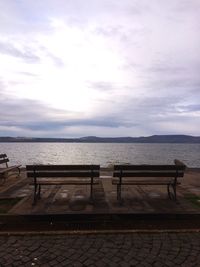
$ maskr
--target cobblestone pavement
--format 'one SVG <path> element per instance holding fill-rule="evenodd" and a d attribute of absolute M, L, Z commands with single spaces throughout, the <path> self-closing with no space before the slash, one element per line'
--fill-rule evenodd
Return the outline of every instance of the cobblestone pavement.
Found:
<path fill-rule="evenodd" d="M 8 236 L 0 235 L 0 266 L 78 266 L 133 266 L 148 267 L 152 266 L 156 267 L 163 266 L 183 266 L 187 267 L 194 266 L 200 266 L 200 233 L 132 233 L 128 234 L 88 234 L 80 235 L 76 234 L 70 235 L 12 235 Z"/>

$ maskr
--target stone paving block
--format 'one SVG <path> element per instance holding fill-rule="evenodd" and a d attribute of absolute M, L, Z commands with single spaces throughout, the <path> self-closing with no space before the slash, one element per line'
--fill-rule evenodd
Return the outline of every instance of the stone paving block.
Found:
<path fill-rule="evenodd" d="M 148 262 L 143 262 L 141 263 L 145 266 L 143 267 L 153 267 L 151 266 L 153 265 Z"/>
<path fill-rule="evenodd" d="M 28 263 L 23 263 L 23 265 L 21 266 L 26 267 L 32 267 L 31 262 L 26 262 Z"/>
<path fill-rule="evenodd" d="M 22 259 L 21 259 L 23 263 L 26 263 L 30 261 L 29 257 L 26 256 L 22 256 Z"/>
<path fill-rule="evenodd" d="M 138 260 L 134 259 L 132 259 L 128 261 L 129 266 L 134 266 L 138 264 Z"/>
<path fill-rule="evenodd" d="M 179 266 L 183 267 L 199 267 L 199 264 L 190 262 L 188 261 L 185 262 Z"/>
<path fill-rule="evenodd" d="M 169 259 L 165 259 L 165 265 L 169 267 L 174 267 L 174 262 L 170 261 Z"/>
<path fill-rule="evenodd" d="M 75 264 L 74 262 L 72 266 L 75 267 L 82 267 L 83 265 L 83 264 L 79 262 L 75 262 Z"/>
<path fill-rule="evenodd" d="M 83 254 L 83 256 L 82 254 L 79 258 L 78 256 L 78 260 L 82 263 L 83 263 L 87 260 L 87 256 Z"/>
<path fill-rule="evenodd" d="M 163 267 L 164 265 L 164 263 L 157 261 L 153 264 L 153 267 Z"/>
<path fill-rule="evenodd" d="M 88 260 L 84 261 L 84 265 L 87 266 L 89 266 L 92 265 L 90 266 L 94 265 L 94 261 L 90 259 L 86 259 Z"/>
<path fill-rule="evenodd" d="M 51 266 L 58 266 L 59 264 L 59 263 L 55 258 L 54 260 L 49 262 L 48 264 Z"/>
<path fill-rule="evenodd" d="M 121 259 L 121 258 L 115 255 L 112 260 L 112 261 L 116 263 L 120 263 Z"/>
<path fill-rule="evenodd" d="M 92 235 L 88 237 L 76 235 L 72 236 L 56 236 L 56 243 L 54 236 L 43 236 L 39 238 L 37 236 L 33 236 L 29 239 L 32 241 L 28 243 L 29 237 L 23 238 L 25 237 L 13 236 L 12 239 L 12 243 L 8 247 L 9 239 L 4 237 L 3 236 L 5 253 L 1 253 L 0 264 L 12 264 L 16 263 L 20 266 L 25 266 L 32 263 L 36 266 L 42 266 L 46 264 L 49 266 L 72 266 L 76 264 L 80 266 L 106 266 L 145 266 L 145 267 L 150 266 L 186 266 L 187 262 L 191 266 L 198 266 L 200 258 L 200 246 L 199 242 L 200 234 L 197 235 L 190 232 L 189 237 L 187 233 L 187 243 L 186 245 L 182 234 L 170 234 L 160 235 L 160 242 L 159 239 L 159 234 L 155 234 L 156 238 L 152 238 L 152 234 L 148 239 L 147 234 L 140 234 L 139 238 L 140 240 L 141 248 L 138 248 L 138 244 L 135 240 L 135 234 L 127 235 L 125 234 L 117 238 L 117 234 L 115 243 L 115 235 Z M 177 239 L 176 246 L 171 247 L 171 239 Z M 84 243 L 91 245 L 86 251 L 84 247 Z M 124 240 L 120 247 L 119 240 Z M 155 240 L 159 241 L 155 246 L 154 242 Z M 93 245 L 98 243 L 98 247 L 93 247 Z M 154 253 L 159 251 L 159 256 Z M 110 247 L 111 239 L 112 241 L 112 247 Z M 44 244 L 48 244 L 48 246 L 43 246 Z M 73 249 L 71 246 L 73 241 Z M 83 246 L 80 248 L 80 243 Z M 144 241 L 142 239 L 144 235 Z M 126 243 L 129 247 L 127 248 Z"/>
<path fill-rule="evenodd" d="M 150 263 L 151 265 L 156 261 L 157 257 L 154 257 L 156 256 L 149 254 L 151 255 L 147 255 L 149 256 L 145 259 L 147 263 Z"/>
<path fill-rule="evenodd" d="M 0 266 L 4 266 L 6 262 L 6 260 L 5 259 L 0 257 Z"/>
<path fill-rule="evenodd" d="M 71 266 L 74 264 L 69 260 L 64 260 L 63 262 L 59 263 L 60 264 L 57 266 L 61 267 L 59 266 L 63 267 L 66 267 Z"/>
<path fill-rule="evenodd" d="M 60 255 L 55 259 L 59 262 L 61 262 L 66 258 L 64 256 Z"/>
<path fill-rule="evenodd" d="M 179 256 L 173 260 L 173 262 L 179 265 L 180 265 L 185 262 L 186 258 L 187 257 L 183 257 Z"/>
<path fill-rule="evenodd" d="M 119 263 L 115 265 L 117 266 L 120 267 L 118 266 L 123 267 L 130 267 L 130 264 L 125 261 L 122 261 Z M 113 265 L 109 265 L 107 266 L 111 266 Z"/>

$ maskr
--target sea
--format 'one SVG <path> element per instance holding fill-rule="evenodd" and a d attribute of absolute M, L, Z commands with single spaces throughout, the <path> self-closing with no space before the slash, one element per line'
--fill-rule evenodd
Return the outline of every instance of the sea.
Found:
<path fill-rule="evenodd" d="M 188 167 L 195 168 L 200 168 L 200 144 L 191 144 L 153 143 L 99 143 L 48 143 L 0 143 L 0 154 L 6 153 L 10 160 L 10 164 L 20 164 L 24 167 L 29 164 L 99 164 L 103 167 L 108 167 L 114 164 L 173 164 L 174 159 L 178 159 L 184 162 Z"/>

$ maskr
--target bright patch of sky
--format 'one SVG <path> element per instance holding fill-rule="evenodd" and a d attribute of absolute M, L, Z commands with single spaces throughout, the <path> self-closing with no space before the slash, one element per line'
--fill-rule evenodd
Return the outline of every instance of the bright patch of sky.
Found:
<path fill-rule="evenodd" d="M 158 134 L 179 134 L 200 135 L 200 78 L 199 74 L 200 64 L 200 0 L 126 0 L 122 1 L 106 0 L 70 0 L 66 1 L 60 0 L 26 1 L 0 0 L 0 136 L 76 137 L 89 135 L 106 136 L 136 136 Z"/>

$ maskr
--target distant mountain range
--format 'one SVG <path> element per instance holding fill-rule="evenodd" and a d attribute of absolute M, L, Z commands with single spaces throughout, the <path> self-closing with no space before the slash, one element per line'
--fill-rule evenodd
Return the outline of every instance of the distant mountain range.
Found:
<path fill-rule="evenodd" d="M 102 137 L 90 136 L 78 138 L 40 138 L 20 137 L 0 137 L 0 142 L 65 142 L 92 143 L 200 143 L 200 136 L 178 135 L 152 135 L 154 136 L 142 137 Z"/>

